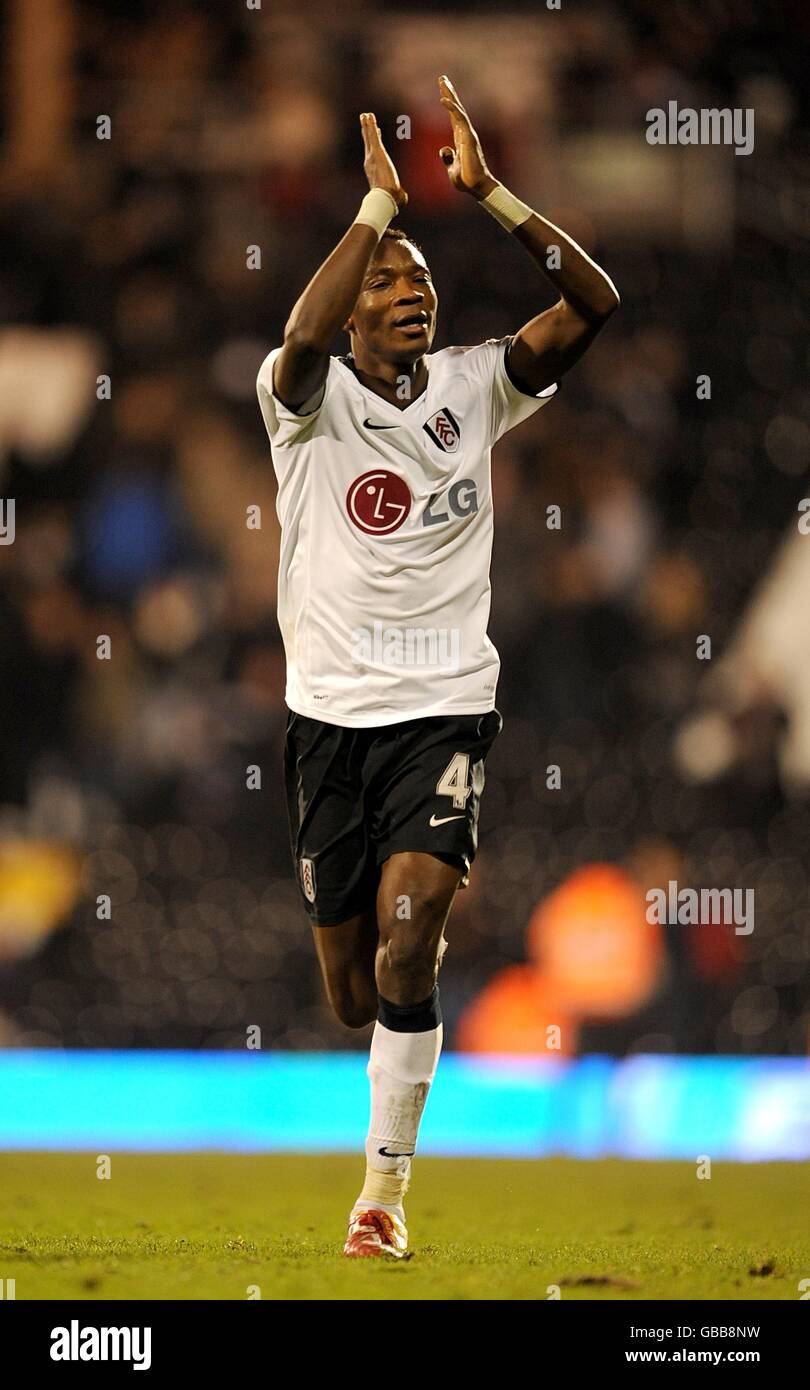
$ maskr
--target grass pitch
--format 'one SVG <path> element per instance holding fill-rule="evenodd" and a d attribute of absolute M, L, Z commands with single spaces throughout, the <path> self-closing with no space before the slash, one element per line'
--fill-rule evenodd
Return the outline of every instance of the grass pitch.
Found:
<path fill-rule="evenodd" d="M 810 1239 L 804 1214 L 810 1210 L 810 1166 L 797 1164 L 714 1164 L 711 1180 L 697 1181 L 694 1167 L 685 1163 L 553 1159 L 522 1161 L 416 1158 L 407 1206 L 413 1256 L 405 1262 L 347 1261 L 340 1255 L 348 1212 L 362 1176 L 363 1156 L 331 1155 L 113 1154 L 110 1180 L 97 1179 L 95 1154 L 0 1154 L 0 1278 L 16 1279 L 16 1299 L 245 1300 L 257 1285 L 262 1299 L 545 1300 L 557 1284 L 563 1299 L 798 1299 L 800 1279 L 810 1277 Z"/>

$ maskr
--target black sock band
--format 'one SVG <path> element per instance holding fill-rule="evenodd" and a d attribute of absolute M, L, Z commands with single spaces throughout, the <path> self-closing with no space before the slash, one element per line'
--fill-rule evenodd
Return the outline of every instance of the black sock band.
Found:
<path fill-rule="evenodd" d="M 413 1033 L 436 1029 L 442 1021 L 439 999 L 439 989 L 437 984 L 428 998 L 419 1004 L 402 1006 L 391 1003 L 378 994 L 378 1021 L 391 1031 Z"/>

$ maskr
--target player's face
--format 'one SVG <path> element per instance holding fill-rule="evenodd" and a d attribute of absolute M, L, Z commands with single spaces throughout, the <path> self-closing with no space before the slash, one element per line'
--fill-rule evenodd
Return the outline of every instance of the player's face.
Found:
<path fill-rule="evenodd" d="M 429 269 L 422 254 L 411 244 L 383 238 L 370 264 L 349 323 L 367 351 L 386 361 L 414 361 L 428 351 L 435 335 L 437 299 Z"/>

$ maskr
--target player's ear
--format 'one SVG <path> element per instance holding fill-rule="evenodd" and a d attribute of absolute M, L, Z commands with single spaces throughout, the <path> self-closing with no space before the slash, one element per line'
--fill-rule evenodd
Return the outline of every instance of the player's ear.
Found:
<path fill-rule="evenodd" d="M 347 333 L 351 333 L 355 332 L 355 328 L 352 317 L 349 317 L 346 322 L 343 326 L 343 331 Z"/>

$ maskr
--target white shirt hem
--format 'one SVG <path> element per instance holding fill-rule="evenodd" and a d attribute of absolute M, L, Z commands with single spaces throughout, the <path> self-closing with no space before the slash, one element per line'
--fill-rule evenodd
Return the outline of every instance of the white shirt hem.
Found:
<path fill-rule="evenodd" d="M 473 704 L 452 705 L 435 703 L 420 709 L 382 713 L 376 711 L 372 714 L 344 715 L 337 716 L 321 708 L 310 708 L 303 705 L 295 706 L 290 703 L 289 699 L 285 700 L 287 708 L 303 717 L 315 719 L 323 723 L 352 728 L 366 728 L 383 727 L 416 719 L 432 717 L 449 717 L 490 713 L 495 707 L 495 696 L 492 700 L 483 706 L 479 703 Z"/>

